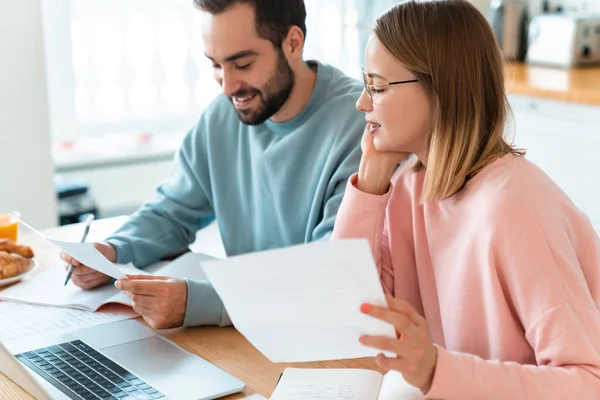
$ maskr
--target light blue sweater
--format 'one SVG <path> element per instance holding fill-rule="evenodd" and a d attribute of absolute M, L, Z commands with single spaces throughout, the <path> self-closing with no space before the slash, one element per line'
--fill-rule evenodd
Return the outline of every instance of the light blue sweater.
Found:
<path fill-rule="evenodd" d="M 194 241 L 196 232 L 217 218 L 225 249 L 228 256 L 304 243 L 329 237 L 349 176 L 358 170 L 361 153 L 360 143 L 365 124 L 364 116 L 354 108 L 363 85 L 330 66 L 319 63 L 314 90 L 304 110 L 292 120 L 282 123 L 275 123 L 269 120 L 259 126 L 249 126 L 240 122 L 229 100 L 223 94 L 216 98 L 204 112 L 196 126 L 187 134 L 177 155 L 171 176 L 157 188 L 157 198 L 145 204 L 107 241 L 117 249 L 117 263 L 130 263 L 142 268 L 164 257 L 184 251 Z M 184 325 L 227 325 L 231 323 L 220 299 L 209 282 L 187 280 L 188 296 Z"/>

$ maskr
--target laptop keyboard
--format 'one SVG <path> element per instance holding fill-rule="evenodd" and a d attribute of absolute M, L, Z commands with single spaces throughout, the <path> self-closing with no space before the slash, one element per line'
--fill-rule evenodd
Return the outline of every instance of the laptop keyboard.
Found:
<path fill-rule="evenodd" d="M 37 373 L 72 399 L 95 400 L 99 399 L 108 400 L 141 400 L 164 399 L 164 395 L 122 367 L 79 340 L 72 341 L 16 355 L 17 359 Z"/>

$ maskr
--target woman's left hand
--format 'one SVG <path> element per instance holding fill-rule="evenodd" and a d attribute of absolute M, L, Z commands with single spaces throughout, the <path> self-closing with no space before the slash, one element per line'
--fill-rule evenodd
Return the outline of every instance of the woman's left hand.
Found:
<path fill-rule="evenodd" d="M 362 336 L 359 341 L 366 346 L 396 354 L 396 358 L 390 358 L 380 353 L 376 358 L 377 364 L 386 370 L 394 370 L 402 373 L 405 380 L 425 393 L 429 392 L 433 379 L 437 358 L 437 350 L 433 344 L 425 319 L 418 314 L 411 305 L 406 302 L 387 296 L 388 308 L 367 304 L 361 305 L 361 312 L 391 324 L 395 327 L 397 339 L 381 336 Z"/>

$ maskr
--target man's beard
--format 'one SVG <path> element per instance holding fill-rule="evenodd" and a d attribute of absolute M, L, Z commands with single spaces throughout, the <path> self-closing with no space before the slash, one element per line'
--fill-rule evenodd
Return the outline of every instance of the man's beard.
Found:
<path fill-rule="evenodd" d="M 253 125 L 260 125 L 275 114 L 281 108 L 288 98 L 294 86 L 295 76 L 283 52 L 279 50 L 276 70 L 269 78 L 263 91 L 255 88 L 243 88 L 228 98 L 233 103 L 232 97 L 248 97 L 256 94 L 259 101 L 258 106 L 248 109 L 239 110 L 234 108 L 239 118 L 244 124 Z"/>

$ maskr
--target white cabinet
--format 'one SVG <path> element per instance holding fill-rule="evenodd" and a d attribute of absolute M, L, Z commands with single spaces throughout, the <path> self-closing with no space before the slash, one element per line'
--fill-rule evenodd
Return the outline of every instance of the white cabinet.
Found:
<path fill-rule="evenodd" d="M 510 102 L 513 109 L 515 124 L 508 124 L 508 132 L 515 132 L 514 142 L 517 146 L 527 149 L 527 158 L 538 165 L 565 191 L 578 207 L 588 214 L 598 233 L 600 233 L 600 107 L 591 106 L 520 96 L 510 96 Z"/>

